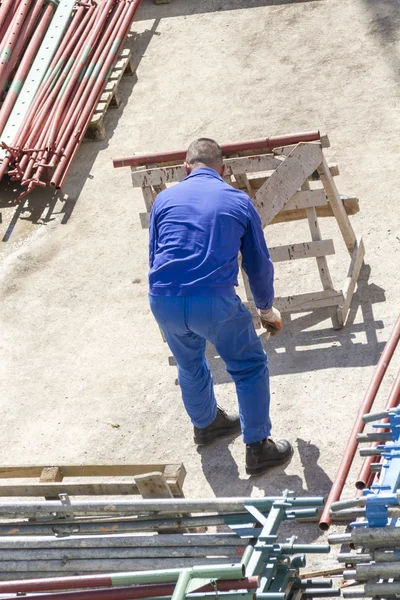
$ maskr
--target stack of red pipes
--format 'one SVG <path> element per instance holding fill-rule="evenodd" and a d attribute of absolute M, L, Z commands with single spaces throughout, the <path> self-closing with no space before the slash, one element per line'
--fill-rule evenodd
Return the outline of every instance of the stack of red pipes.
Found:
<path fill-rule="evenodd" d="M 52 20 L 64 0 L 3 0 L 0 4 L 0 98 L 3 102 L 0 109 L 0 146 L 7 151 L 0 163 L 0 181 L 6 172 L 12 181 L 18 181 L 23 188 L 20 198 L 37 186 L 45 187 L 47 183 L 56 188 L 62 186 L 116 60 L 130 29 L 141 0 L 97 0 L 77 1 L 70 18 L 68 26 L 34 97 L 29 99 L 29 108 L 12 141 L 4 142 L 2 135 L 23 84 L 26 79 Z"/>

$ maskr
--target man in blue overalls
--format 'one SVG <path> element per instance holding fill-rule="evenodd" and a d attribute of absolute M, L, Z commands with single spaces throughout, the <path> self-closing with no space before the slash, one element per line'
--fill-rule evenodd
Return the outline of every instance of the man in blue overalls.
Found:
<path fill-rule="evenodd" d="M 193 142 L 188 149 L 185 164 L 187 176 L 182 182 L 163 191 L 156 198 L 150 218 L 150 265 L 149 280 L 151 309 L 177 362 L 179 382 L 185 407 L 194 427 L 194 442 L 199 445 L 208 444 L 218 437 L 231 434 L 241 429 L 246 447 L 246 472 L 251 475 L 262 473 L 272 467 L 285 462 L 291 457 L 292 447 L 287 440 L 274 441 L 270 439 L 271 425 L 269 414 L 270 395 L 267 356 L 255 331 L 251 315 L 236 294 L 239 251 L 242 256 L 242 265 L 248 276 L 252 293 L 264 327 L 276 334 L 282 326 L 281 315 L 273 306 L 273 267 L 266 245 L 260 218 L 249 197 L 222 180 L 224 169 L 221 148 L 214 140 L 202 138 Z M 212 378 L 205 354 L 207 339 L 215 346 L 236 386 L 240 416 L 229 417 L 216 403 Z"/>

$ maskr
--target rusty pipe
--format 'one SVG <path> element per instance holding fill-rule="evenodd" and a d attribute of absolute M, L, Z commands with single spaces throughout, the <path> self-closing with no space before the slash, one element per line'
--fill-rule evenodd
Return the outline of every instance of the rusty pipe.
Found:
<path fill-rule="evenodd" d="M 0 593 L 22 593 L 72 589 L 80 589 L 98 587 L 104 587 L 108 588 L 118 585 L 117 576 L 113 582 L 113 575 L 84 575 L 82 576 L 73 576 L 15 581 L 0 582 Z M 79 600 L 100 600 L 127 600 L 139 598 L 147 598 L 172 595 L 175 584 L 162 584 L 148 585 L 132 585 L 128 587 L 117 587 L 116 589 L 94 590 L 83 592 L 76 592 L 51 595 L 52 600 Z M 234 580 L 219 580 L 215 582 L 217 591 L 221 592 L 240 589 L 257 589 L 259 585 L 259 576 L 253 576 L 242 579 Z M 197 592 L 211 592 L 216 590 L 213 585 L 209 584 L 198 587 Z M 50 596 L 32 596 L 32 600 L 46 599 Z"/>
<path fill-rule="evenodd" d="M 298 133 L 259 139 L 232 143 L 221 145 L 221 148 L 224 155 L 240 152 L 256 150 L 265 151 L 270 151 L 277 147 L 291 145 L 301 142 L 308 142 L 321 140 L 321 136 L 319 131 Z M 130 157 L 113 159 L 113 164 L 114 168 L 130 166 L 143 166 L 158 163 L 172 162 L 176 161 L 179 162 L 185 159 L 186 155 L 186 150 L 180 150 L 161 153 L 145 154 Z"/>
<path fill-rule="evenodd" d="M 348 440 L 344 454 L 323 511 L 319 524 L 320 529 L 325 531 L 329 529 L 331 523 L 330 510 L 331 504 L 339 500 L 342 491 L 357 449 L 357 435 L 363 431 L 365 424 L 362 419 L 364 414 L 370 412 L 372 406 L 385 373 L 396 348 L 400 337 L 400 314 L 379 359 L 366 393 L 357 413 L 356 419 Z"/>
<path fill-rule="evenodd" d="M 357 489 L 363 489 L 367 486 L 371 471 L 371 465 L 379 460 L 377 457 L 371 456 L 365 457 L 365 459 L 360 471 L 355 485 Z M 389 410 L 398 406 L 400 398 L 400 369 L 391 390 L 387 401 L 384 410 Z M 388 422 L 388 418 L 386 418 L 381 421 L 382 425 Z M 371 449 L 375 447 L 380 443 L 371 444 Z M 381 428 L 376 431 L 383 431 Z"/>

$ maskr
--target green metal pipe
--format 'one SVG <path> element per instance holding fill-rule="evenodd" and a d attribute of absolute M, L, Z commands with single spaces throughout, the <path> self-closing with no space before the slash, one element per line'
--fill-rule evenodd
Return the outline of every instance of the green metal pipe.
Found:
<path fill-rule="evenodd" d="M 184 600 L 189 583 L 191 579 L 191 569 L 185 569 L 180 574 L 173 593 L 171 600 Z"/>
<path fill-rule="evenodd" d="M 182 570 L 180 568 L 161 570 L 111 574 L 112 586 L 154 583 L 165 583 L 177 581 Z M 245 569 L 242 564 L 235 564 L 233 565 L 220 565 L 198 566 L 192 567 L 190 571 L 193 578 L 210 578 L 211 580 L 220 579 L 241 579 L 245 573 Z"/>
<path fill-rule="evenodd" d="M 244 568 L 246 570 L 250 561 L 251 557 L 253 556 L 254 550 L 254 546 L 250 544 L 245 548 L 241 560 L 241 564 Z"/>

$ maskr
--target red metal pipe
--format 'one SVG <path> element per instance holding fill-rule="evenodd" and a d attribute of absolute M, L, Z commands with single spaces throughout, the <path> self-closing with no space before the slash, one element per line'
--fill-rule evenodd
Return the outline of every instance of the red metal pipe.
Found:
<path fill-rule="evenodd" d="M 15 0 L 6 0 L 1 4 L 0 11 L 0 33 L 1 35 L 0 40 L 2 40 L 8 26 L 11 21 L 13 15 L 13 11 L 12 11 Z"/>
<path fill-rule="evenodd" d="M 133 0 L 127 4 L 128 6 L 121 24 L 119 21 L 116 27 L 116 35 L 112 44 L 108 44 L 109 48 L 106 59 L 96 80 L 93 88 L 83 108 L 74 132 L 69 140 L 51 179 L 50 185 L 57 188 L 61 187 L 65 178 L 72 157 L 76 154 L 86 126 L 95 109 L 98 100 L 106 84 L 110 70 L 130 29 L 135 14 L 141 4 L 141 0 Z"/>
<path fill-rule="evenodd" d="M 25 20 L 22 28 L 20 32 L 14 49 L 12 55 L 8 61 L 4 76 L 6 82 L 3 88 L 3 93 L 7 85 L 7 83 L 13 71 L 18 64 L 20 60 L 25 58 L 26 50 L 25 50 L 32 34 L 34 32 L 43 8 L 43 0 L 36 0 L 30 12 Z"/>
<path fill-rule="evenodd" d="M 56 167 L 58 156 L 60 155 L 70 139 L 80 115 L 87 104 L 91 92 L 97 80 L 96 70 L 92 70 L 87 72 L 81 82 L 79 88 L 76 92 L 61 125 L 53 158 L 50 162 L 50 167 Z M 113 13 L 102 39 L 96 50 L 90 64 L 95 65 L 105 60 L 109 52 L 109 47 L 113 41 L 112 37 L 115 30 L 123 19 L 123 12 L 126 7 L 121 3 Z"/>
<path fill-rule="evenodd" d="M 100 587 L 113 588 L 112 575 L 85 575 L 80 576 L 34 579 L 15 581 L 0 582 L 0 593 L 26 593 L 31 592 Z M 126 600 L 140 598 L 150 598 L 160 596 L 169 596 L 173 594 L 175 583 L 167 584 L 139 585 L 102 590 L 93 590 L 82 592 L 30 596 L 28 600 L 44 600 L 48 598 L 55 600 Z M 257 589 L 259 585 L 259 577 L 254 576 L 237 580 L 220 580 L 216 581 L 216 587 L 219 592 L 242 589 Z M 210 584 L 199 587 L 195 592 L 211 592 L 216 589 Z"/>
<path fill-rule="evenodd" d="M 89 34 L 80 52 L 76 49 L 72 52 L 71 59 L 75 62 L 69 74 L 68 82 L 65 89 L 63 89 L 62 95 L 57 99 L 54 116 L 46 145 L 51 146 L 55 140 L 60 124 L 62 115 L 69 98 L 69 96 L 75 85 L 81 75 L 87 61 L 87 57 L 95 44 L 97 43 L 109 14 L 109 10 L 113 8 L 115 0 L 107 0 L 103 5 L 94 27 L 89 32 Z"/>
<path fill-rule="evenodd" d="M 19 90 L 26 78 L 37 51 L 41 43 L 47 29 L 52 19 L 55 9 L 55 5 L 51 1 L 45 8 L 42 18 L 37 26 L 15 75 L 10 89 L 0 110 L 0 136 L 6 123 L 19 94 Z M 32 26 L 36 24 L 38 12 L 34 10 L 31 18 Z M 41 9 L 42 0 L 38 0 L 35 8 L 39 7 L 39 13 Z"/>
<path fill-rule="evenodd" d="M 272 150 L 277 147 L 296 144 L 300 142 L 305 142 L 318 141 L 321 137 L 319 130 L 311 132 L 298 133 L 246 141 L 220 145 L 224 155 L 239 152 L 255 150 L 261 150 L 265 151 Z M 130 157 L 113 159 L 113 164 L 114 168 L 130 166 L 143 166 L 158 163 L 178 161 L 185 160 L 187 150 L 180 150 L 161 153 L 145 154 Z"/>
<path fill-rule="evenodd" d="M 357 435 L 362 432 L 365 426 L 362 417 L 370 411 L 385 373 L 398 343 L 400 336 L 400 316 L 399 314 L 393 330 L 386 344 L 378 362 L 364 398 L 360 406 L 340 465 L 324 508 L 319 524 L 320 529 L 324 530 L 328 530 L 331 524 L 330 511 L 331 504 L 339 500 L 342 491 L 356 452 L 358 444 L 357 439 Z"/>
<path fill-rule="evenodd" d="M 379 462 L 379 457 L 369 456 L 371 457 L 366 457 L 360 471 L 355 485 L 357 489 L 363 489 L 370 486 L 368 481 L 371 473 L 371 464 Z M 384 409 L 389 410 L 398 406 L 400 401 L 400 369 L 399 371 L 393 385 Z M 379 423 L 383 424 L 388 423 L 389 419 L 385 418 Z M 371 447 L 373 448 L 379 445 L 379 442 L 372 444 Z M 375 429 L 379 432 L 386 431 L 383 429 Z"/>
<path fill-rule="evenodd" d="M 49 87 L 50 93 L 39 111 L 34 115 L 33 120 L 35 124 L 28 138 L 25 142 L 26 147 L 33 146 L 38 148 L 38 152 L 34 152 L 29 157 L 26 155 L 21 159 L 20 166 L 24 173 L 22 185 L 27 185 L 30 179 L 28 179 L 36 161 L 36 159 L 41 160 L 43 154 L 40 150 L 47 146 L 51 149 L 52 143 L 50 136 L 50 131 L 57 109 L 57 104 L 56 99 L 66 78 L 72 75 L 67 63 L 58 79 L 56 84 L 52 90 Z M 69 56 L 72 49 L 71 61 L 76 58 L 85 42 L 85 38 L 82 34 L 85 29 L 90 28 L 94 22 L 95 12 L 88 12 L 72 38 L 66 49 L 66 55 Z M 42 169 L 39 172 L 39 178 L 35 174 L 35 179 L 39 179 Z M 40 135 L 39 141 L 36 137 Z"/>
<path fill-rule="evenodd" d="M 32 4 L 32 0 L 23 0 L 18 11 L 15 15 L 11 25 L 6 39 L 2 49 L 4 57 L 4 51 L 6 51 L 8 57 L 12 55 L 15 46 L 18 40 L 25 20 L 30 10 Z M 3 59 L 0 63 L 0 90 L 2 90 L 6 81 L 6 73 L 8 65 L 8 60 L 3 58 Z"/>

